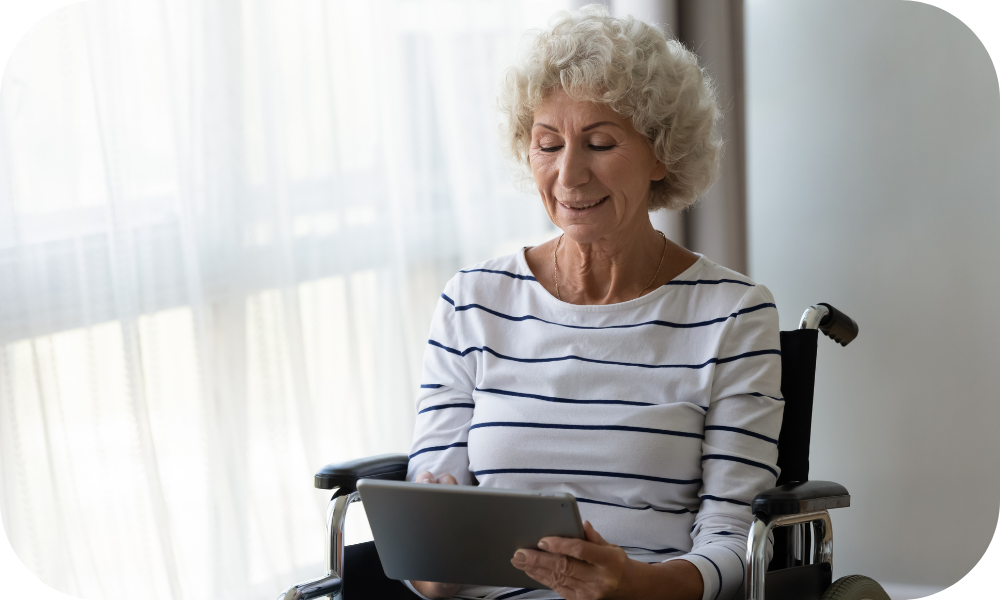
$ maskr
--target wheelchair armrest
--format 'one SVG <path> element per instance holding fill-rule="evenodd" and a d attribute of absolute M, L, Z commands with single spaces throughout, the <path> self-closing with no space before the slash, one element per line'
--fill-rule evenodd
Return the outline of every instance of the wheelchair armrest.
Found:
<path fill-rule="evenodd" d="M 405 481 L 408 465 L 408 456 L 404 454 L 385 454 L 336 463 L 328 464 L 315 474 L 314 486 L 319 489 L 331 489 L 338 488 L 337 496 L 343 495 L 356 491 L 357 480 L 364 478 Z"/>
<path fill-rule="evenodd" d="M 794 482 L 770 489 L 757 495 L 752 502 L 752 514 L 757 515 L 763 514 L 772 517 L 819 511 L 850 506 L 850 495 L 845 487 L 837 483 L 824 481 L 807 481 L 805 482 Z"/>

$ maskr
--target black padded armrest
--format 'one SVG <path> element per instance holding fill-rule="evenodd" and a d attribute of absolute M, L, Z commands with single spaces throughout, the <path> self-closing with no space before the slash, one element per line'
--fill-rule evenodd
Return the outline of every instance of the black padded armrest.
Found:
<path fill-rule="evenodd" d="M 791 515 L 850 506 L 850 495 L 845 487 L 837 483 L 824 481 L 806 481 L 789 483 L 766 491 L 756 496 L 752 503 L 752 511 L 754 515 L 765 514 L 771 516 Z"/>
<path fill-rule="evenodd" d="M 319 489 L 330 489 L 339 488 L 337 496 L 356 491 L 357 480 L 363 478 L 405 481 L 408 465 L 408 456 L 404 454 L 385 454 L 336 463 L 328 464 L 315 474 L 314 486 Z"/>

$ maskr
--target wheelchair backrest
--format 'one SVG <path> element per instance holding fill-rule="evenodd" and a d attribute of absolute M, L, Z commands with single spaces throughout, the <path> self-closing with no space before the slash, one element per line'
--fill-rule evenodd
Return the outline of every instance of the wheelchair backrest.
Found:
<path fill-rule="evenodd" d="M 781 357 L 782 365 L 781 390 L 784 401 L 783 420 L 779 438 L 779 453 L 778 464 L 780 471 L 776 486 L 795 481 L 808 481 L 811 428 L 817 352 L 818 329 L 800 329 L 780 332 Z"/>

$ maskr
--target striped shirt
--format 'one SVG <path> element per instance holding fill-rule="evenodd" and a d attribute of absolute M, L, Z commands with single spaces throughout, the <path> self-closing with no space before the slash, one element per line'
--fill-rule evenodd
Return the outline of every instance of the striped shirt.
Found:
<path fill-rule="evenodd" d="M 747 536 L 752 519 L 750 503 L 756 494 L 776 484 L 777 441 L 782 415 L 778 314 L 770 291 L 702 256 L 680 276 L 639 299 L 611 305 L 573 305 L 554 298 L 533 277 L 521 252 L 466 268 L 449 281 L 437 305 L 425 355 L 408 479 L 424 471 L 455 476 L 459 484 L 573 494 L 583 515 L 607 541 L 622 547 L 632 559 L 652 563 L 681 558 L 694 564 L 703 576 L 705 600 L 731 599 L 744 581 Z M 465 586 L 456 597 L 499 598 L 559 598 L 554 592 Z"/>

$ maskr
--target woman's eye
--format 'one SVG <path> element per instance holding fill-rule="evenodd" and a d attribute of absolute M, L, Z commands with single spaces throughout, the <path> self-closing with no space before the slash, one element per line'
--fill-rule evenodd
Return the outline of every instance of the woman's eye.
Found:
<path fill-rule="evenodd" d="M 606 151 L 611 149 L 615 146 L 611 145 L 596 145 L 592 144 L 589 146 L 592 150 L 599 151 Z"/>
<path fill-rule="evenodd" d="M 547 147 L 543 146 L 539 146 L 539 150 L 543 152 L 555 152 L 561 149 L 564 146 L 558 145 L 560 146 L 551 146 Z"/>

